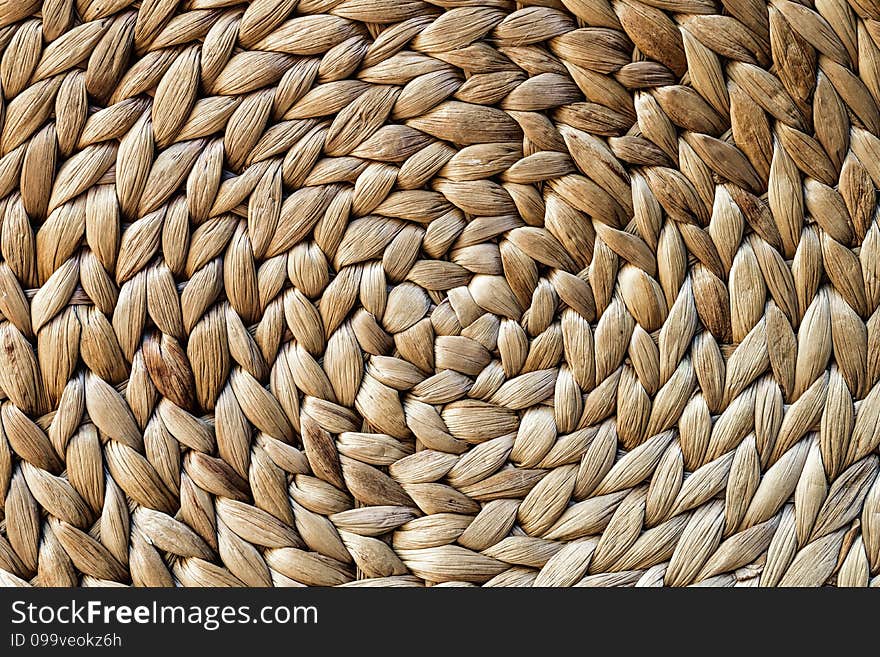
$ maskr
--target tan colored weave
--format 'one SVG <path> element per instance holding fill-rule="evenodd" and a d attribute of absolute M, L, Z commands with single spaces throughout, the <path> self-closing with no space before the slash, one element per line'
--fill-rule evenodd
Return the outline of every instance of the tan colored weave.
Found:
<path fill-rule="evenodd" d="M 880 167 L 880 4 L 875 0 L 591 0 L 0 0 L 0 390 L 0 584 L 68 586 L 342 585 L 753 586 L 880 584 L 880 229 L 876 214 Z"/>

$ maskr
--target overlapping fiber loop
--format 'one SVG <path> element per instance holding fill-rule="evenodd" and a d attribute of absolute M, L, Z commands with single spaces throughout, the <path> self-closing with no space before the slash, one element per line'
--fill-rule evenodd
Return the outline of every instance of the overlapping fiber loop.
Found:
<path fill-rule="evenodd" d="M 875 0 L 273 0 L 0 0 L 0 584 L 48 586 L 532 585 L 537 586 L 865 586 L 877 583 L 880 570 L 880 246 L 876 190 L 880 183 L 880 4 Z"/>

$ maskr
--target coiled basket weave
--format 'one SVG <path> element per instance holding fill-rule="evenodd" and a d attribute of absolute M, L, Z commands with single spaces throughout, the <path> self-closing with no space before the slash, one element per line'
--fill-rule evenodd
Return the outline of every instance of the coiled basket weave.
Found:
<path fill-rule="evenodd" d="M 537 586 L 864 586 L 880 582 L 880 242 L 876 189 L 880 184 L 880 6 L 877 0 L 259 0 L 0 0 L 0 389 L 0 584 L 48 586 L 532 585 Z"/>

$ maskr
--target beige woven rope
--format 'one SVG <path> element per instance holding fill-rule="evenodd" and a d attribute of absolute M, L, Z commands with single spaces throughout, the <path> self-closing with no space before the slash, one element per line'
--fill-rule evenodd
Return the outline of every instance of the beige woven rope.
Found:
<path fill-rule="evenodd" d="M 880 241 L 876 192 L 880 179 L 880 2 L 872 0 L 287 0 L 0 0 L 0 584 L 50 586 L 534 585 L 539 586 L 863 586 L 880 583 Z"/>

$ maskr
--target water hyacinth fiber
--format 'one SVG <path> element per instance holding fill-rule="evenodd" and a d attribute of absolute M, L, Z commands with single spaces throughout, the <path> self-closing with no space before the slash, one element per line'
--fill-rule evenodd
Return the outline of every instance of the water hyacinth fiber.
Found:
<path fill-rule="evenodd" d="M 880 3 L 874 0 L 46 0 L 0 1 L 0 584 L 46 586 L 484 585 L 489 586 L 866 586 L 880 581 L 880 230 L 876 215 L 880 168 Z"/>

